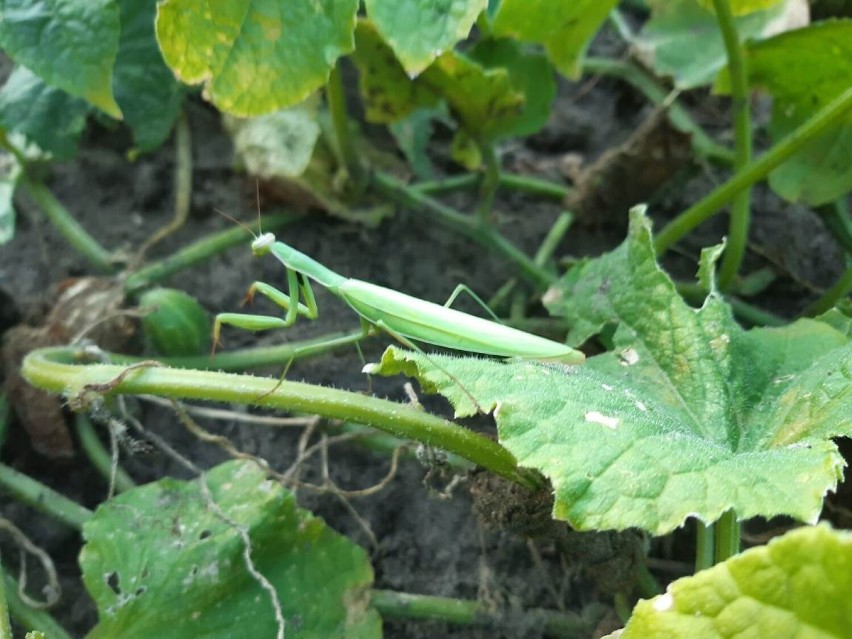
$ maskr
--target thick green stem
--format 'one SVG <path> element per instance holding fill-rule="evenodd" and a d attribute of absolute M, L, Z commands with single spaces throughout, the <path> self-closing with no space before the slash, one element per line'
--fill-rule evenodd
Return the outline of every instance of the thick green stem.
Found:
<path fill-rule="evenodd" d="M 88 415 L 79 412 L 75 417 L 75 429 L 81 448 L 96 469 L 106 480 L 110 482 L 113 471 L 113 460 L 111 455 L 102 444 Z M 115 472 L 115 489 L 119 492 L 123 492 L 133 488 L 137 485 L 122 467 L 116 465 Z"/>
<path fill-rule="evenodd" d="M 340 67 L 340 61 L 332 69 L 326 88 L 326 100 L 332 119 L 337 144 L 353 185 L 355 192 L 360 193 L 366 185 L 367 174 L 356 151 L 350 128 L 350 121 L 346 104 L 344 87 Z"/>
<path fill-rule="evenodd" d="M 71 527 L 79 530 L 92 514 L 89 510 L 38 482 L 8 466 L 0 464 L 0 487 L 11 494 L 14 498 L 66 524 Z"/>
<path fill-rule="evenodd" d="M 764 178 L 774 169 L 819 135 L 836 125 L 847 115 L 852 107 L 852 87 L 850 87 L 806 122 L 779 142 L 759 158 L 734 175 L 693 206 L 673 220 L 656 235 L 655 246 L 657 254 L 661 255 L 686 234 L 713 215 L 722 207 L 730 202 L 738 193 Z"/>
<path fill-rule="evenodd" d="M 32 352 L 24 360 L 21 373 L 31 384 L 48 391 L 67 394 L 73 401 L 84 400 L 86 393 L 107 394 L 149 394 L 178 399 L 190 399 L 247 404 L 353 421 L 369 425 L 402 438 L 413 440 L 457 454 L 516 483 L 529 488 L 537 487 L 538 483 L 531 474 L 518 469 L 513 455 L 496 442 L 453 423 L 410 406 L 351 392 L 291 381 L 207 371 L 161 367 L 141 367 L 131 370 L 121 366 L 99 364 L 74 365 L 82 355 L 81 351 L 71 348 L 49 348 Z"/>
<path fill-rule="evenodd" d="M 728 0 L 712 0 L 727 54 L 727 66 L 731 82 L 731 90 L 735 135 L 735 159 L 733 167 L 736 172 L 743 170 L 751 160 L 752 153 L 751 120 L 747 71 L 736 27 Z M 750 220 L 750 187 L 740 190 L 733 199 L 731 206 L 728 239 L 719 273 L 719 285 L 722 290 L 727 289 L 737 276 L 746 250 Z"/>
<path fill-rule="evenodd" d="M 714 557 L 715 563 L 720 563 L 737 554 L 740 552 L 741 525 L 736 518 L 735 512 L 731 510 L 725 513 L 713 524 L 715 535 L 715 548 Z"/>
<path fill-rule="evenodd" d="M 97 270 L 106 273 L 116 272 L 116 268 L 112 260 L 112 254 L 104 248 L 81 226 L 66 209 L 53 195 L 41 181 L 31 179 L 27 176 L 22 176 L 21 182 L 30 196 L 39 206 L 50 221 L 76 251 L 88 259 Z"/>
<path fill-rule="evenodd" d="M 840 300 L 846 298 L 852 291 L 852 267 L 848 267 L 845 271 L 834 285 L 829 289 L 817 300 L 808 306 L 803 313 L 804 316 L 813 317 L 826 312 L 836 305 Z"/>
<path fill-rule="evenodd" d="M 70 634 L 61 626 L 57 623 L 53 617 L 45 611 L 32 608 L 21 599 L 18 593 L 18 582 L 4 572 L 2 579 L 6 594 L 6 599 L 11 615 L 19 625 L 25 628 L 43 632 L 47 639 L 72 639 Z M 0 637 L 7 637 L 0 630 Z M 7 636 L 11 639 L 11 633 Z"/>
<path fill-rule="evenodd" d="M 179 251 L 160 261 L 152 263 L 128 276 L 125 285 L 125 291 L 128 295 L 132 295 L 149 286 L 165 279 L 169 276 L 179 271 L 206 260 L 215 255 L 240 244 L 248 247 L 250 238 L 248 238 L 246 229 L 235 227 L 228 230 L 211 235 L 189 245 Z M 296 215 L 282 214 L 265 216 L 263 220 L 264 230 L 274 230 L 300 218 Z M 249 228 L 256 232 L 258 227 L 249 225 Z"/>
<path fill-rule="evenodd" d="M 651 75 L 632 62 L 602 58 L 589 57 L 583 61 L 583 73 L 606 75 L 619 78 L 630 84 L 645 95 L 648 99 L 656 104 L 663 104 L 668 100 L 670 92 L 665 88 Z M 669 119 L 677 130 L 691 135 L 693 149 L 697 155 L 718 163 L 729 165 L 734 162 L 734 155 L 731 150 L 715 141 L 694 121 L 689 113 L 680 103 L 674 101 L 666 107 Z"/>
<path fill-rule="evenodd" d="M 491 626 L 495 624 L 506 623 L 511 615 L 505 611 L 492 611 L 480 602 L 443 597 L 402 593 L 385 590 L 371 590 L 371 603 L 385 619 L 423 619 L 438 620 L 463 625 L 482 625 Z M 588 637 L 604 613 L 605 607 L 597 605 L 590 605 L 580 614 L 537 609 L 518 613 L 519 620 L 542 621 L 546 635 L 567 639 Z"/>
<path fill-rule="evenodd" d="M 439 202 L 408 186 L 386 173 L 375 171 L 372 176 L 372 184 L 378 191 L 402 205 L 427 211 L 434 216 L 437 221 L 454 230 L 501 254 L 516 264 L 522 276 L 539 287 L 546 287 L 554 281 L 555 277 L 552 273 L 534 263 L 534 261 L 500 235 L 491 225 L 481 225 L 477 220 Z"/>
<path fill-rule="evenodd" d="M 707 569 L 714 565 L 715 538 L 713 526 L 709 526 L 700 521 L 696 521 L 696 542 L 695 573 Z"/>

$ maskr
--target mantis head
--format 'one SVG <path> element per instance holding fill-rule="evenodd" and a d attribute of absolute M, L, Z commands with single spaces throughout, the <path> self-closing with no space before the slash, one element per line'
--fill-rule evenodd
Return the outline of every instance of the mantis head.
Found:
<path fill-rule="evenodd" d="M 274 234 L 270 232 L 267 232 L 255 237 L 251 244 L 252 254 L 257 257 L 262 256 L 269 252 L 272 245 L 276 242 L 276 238 Z"/>

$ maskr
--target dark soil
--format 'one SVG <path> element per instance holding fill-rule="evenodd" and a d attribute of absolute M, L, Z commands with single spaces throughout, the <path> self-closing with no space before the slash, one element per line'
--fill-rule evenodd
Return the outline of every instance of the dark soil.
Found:
<path fill-rule="evenodd" d="M 601 546 L 620 561 L 635 551 L 635 545 L 600 534 L 575 539 L 598 548 L 593 562 L 582 552 L 559 556 L 558 544 L 540 540 L 535 547 L 510 526 L 481 522 L 473 505 L 468 478 L 445 500 L 423 484 L 427 469 L 407 459 L 387 489 L 351 503 L 379 541 L 374 548 L 364 530 L 335 496 L 301 491 L 299 502 L 371 552 L 378 588 L 483 600 L 506 609 L 539 607 L 574 610 L 595 599 L 610 603 L 612 583 L 620 581 Z M 460 281 L 487 297 L 514 273 L 506 262 L 416 211 L 399 211 L 374 229 L 312 212 L 280 233 L 287 241 L 342 274 L 381 284 L 428 300 L 443 301 Z M 132 163 L 125 159 L 128 144 L 122 132 L 92 126 L 76 161 L 55 165 L 47 182 L 52 192 L 104 246 L 130 253 L 170 218 L 173 204 L 173 148 L 169 145 Z M 548 128 L 524 144 L 513 143 L 503 156 L 506 167 L 562 180 L 560 160 L 577 153 L 587 164 L 623 141 L 652 114 L 650 107 L 622 84 L 604 79 L 563 87 Z M 830 285 L 841 267 L 840 253 L 810 211 L 785 204 L 758 188 L 751 268 L 771 263 L 782 277 L 756 302 L 782 315 L 793 315 L 813 298 L 813 290 Z M 10 324 L 16 313 L 35 325 L 43 317 L 61 280 L 91 273 L 86 261 L 74 252 L 27 198 L 19 198 L 16 238 L 0 250 L 0 317 Z M 154 248 L 148 259 L 167 255 L 185 244 L 229 225 L 213 208 L 250 220 L 255 211 L 255 181 L 232 170 L 230 145 L 214 112 L 198 102 L 189 104 L 188 115 L 192 128 L 194 168 L 192 216 L 186 227 Z M 79 535 L 4 497 L 1 511 L 55 558 L 64 583 L 63 599 L 53 613 L 78 637 L 96 622 L 94 606 L 78 580 Z M 247 245 L 171 278 L 166 284 L 193 294 L 211 313 L 236 310 L 248 285 L 255 279 L 281 283 L 282 270 L 274 260 L 254 261 Z M 105 496 L 107 486 L 81 453 L 54 461 L 36 452 L 19 420 L 13 423 L 1 459 L 92 509 Z M 497 208 L 505 235 L 532 254 L 561 207 L 509 192 L 500 192 Z M 267 459 L 275 468 L 284 469 L 293 461 L 300 431 L 204 421 L 205 426 L 230 438 L 239 448 Z M 357 318 L 336 299 L 318 290 L 319 320 L 261 336 L 227 329 L 225 349 L 255 342 L 271 344 L 357 327 Z M 370 387 L 355 349 L 296 363 L 287 377 L 361 391 Z M 198 441 L 180 427 L 171 410 L 139 403 L 140 422 L 199 465 L 208 467 L 226 459 L 218 448 Z M 345 488 L 367 487 L 380 481 L 388 470 L 388 457 L 361 447 L 333 447 L 330 461 L 333 478 Z M 475 629 L 436 623 L 387 621 L 386 638 L 453 637 L 540 637 L 542 629 L 534 624 Z M 689 167 L 651 209 L 657 221 L 693 202 L 724 177 L 723 169 Z M 614 218 L 575 227 L 559 252 L 565 255 L 595 255 L 621 242 L 626 211 L 613 211 Z M 724 217 L 717 217 L 688 239 L 668 264 L 678 276 L 692 276 L 700 248 L 716 242 L 724 232 Z M 189 474 L 161 452 L 152 449 L 122 461 L 138 482 Z M 666 560 L 689 561 L 689 534 L 682 533 L 654 552 Z M 402 378 L 372 380 L 372 392 L 405 401 Z M 364 358 L 373 362 L 387 342 L 377 338 L 364 345 Z M 449 198 L 461 210 L 472 211 L 477 203 L 471 196 Z M 657 573 L 663 583 L 689 566 L 674 564 L 674 572 Z M 281 204 L 261 201 L 265 214 L 280 210 Z M 4 560 L 15 562 L 12 546 L 3 545 Z M 318 466 L 309 467 L 305 479 L 318 476 Z M 438 401 L 428 407 L 444 410 Z"/>

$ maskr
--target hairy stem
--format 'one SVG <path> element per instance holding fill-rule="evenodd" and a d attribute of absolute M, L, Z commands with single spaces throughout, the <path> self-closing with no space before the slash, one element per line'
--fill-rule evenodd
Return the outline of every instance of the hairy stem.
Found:
<path fill-rule="evenodd" d="M 340 61 L 332 69 L 326 88 L 326 100 L 331 114 L 336 140 L 341 154 L 354 187 L 355 192 L 361 192 L 365 186 L 367 177 L 363 164 L 358 156 L 350 130 L 350 121 L 346 105 L 345 94 L 340 67 Z"/>
<path fill-rule="evenodd" d="M 713 524 L 715 535 L 715 548 L 714 557 L 715 563 L 720 563 L 737 554 L 740 552 L 740 546 L 741 528 L 740 524 L 737 520 L 734 511 L 730 510 L 725 513 Z"/>
<path fill-rule="evenodd" d="M 24 360 L 21 373 L 31 384 L 48 391 L 66 394 L 84 406 L 90 395 L 148 394 L 177 399 L 190 399 L 247 404 L 353 421 L 369 425 L 399 437 L 413 440 L 457 454 L 518 484 L 531 489 L 539 484 L 532 474 L 519 469 L 512 454 L 496 442 L 441 418 L 424 412 L 414 407 L 356 393 L 298 382 L 216 372 L 151 366 L 130 370 L 125 367 L 101 364 L 79 365 L 74 363 L 83 356 L 80 350 L 66 347 L 42 349 L 31 353 Z"/>

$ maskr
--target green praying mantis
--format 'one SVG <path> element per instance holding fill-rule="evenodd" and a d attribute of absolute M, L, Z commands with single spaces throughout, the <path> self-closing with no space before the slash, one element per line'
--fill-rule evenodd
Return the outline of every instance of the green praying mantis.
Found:
<path fill-rule="evenodd" d="M 215 317 L 213 333 L 214 344 L 218 343 L 222 325 L 228 325 L 254 331 L 291 327 L 300 315 L 313 320 L 319 315 L 310 280 L 314 281 L 344 301 L 359 315 L 365 336 L 377 328 L 385 331 L 410 347 L 411 341 L 426 343 L 445 348 L 499 357 L 528 359 L 567 364 L 581 364 L 585 358 L 583 353 L 557 342 L 364 281 L 341 276 L 303 253 L 276 239 L 274 234 L 267 232 L 256 236 L 251 244 L 252 253 L 257 257 L 272 253 L 286 268 L 288 293 L 263 282 L 254 282 L 248 291 L 247 300 L 258 292 L 286 311 L 284 317 L 237 313 L 221 313 Z"/>

